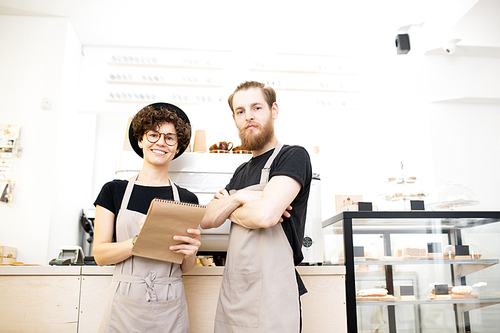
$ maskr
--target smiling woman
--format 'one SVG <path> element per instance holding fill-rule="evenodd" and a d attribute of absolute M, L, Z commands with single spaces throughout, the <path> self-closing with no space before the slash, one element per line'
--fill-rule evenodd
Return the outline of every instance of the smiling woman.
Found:
<path fill-rule="evenodd" d="M 131 250 L 140 232 L 151 201 L 155 198 L 198 204 L 198 199 L 195 194 L 174 184 L 169 178 L 168 173 L 169 162 L 183 153 L 190 141 L 191 127 L 188 117 L 179 107 L 166 103 L 156 103 L 144 107 L 134 116 L 129 129 L 129 140 L 135 152 L 144 158 L 143 166 L 138 175 L 128 180 L 115 180 L 104 185 L 96 201 L 94 256 L 97 263 L 101 266 L 115 264 L 114 276 L 99 332 L 118 331 L 147 331 L 156 330 L 160 327 L 168 332 L 189 332 L 189 325 L 186 300 L 182 280 L 182 273 L 189 271 L 195 266 L 197 253 L 200 245 L 200 231 L 194 228 L 186 231 L 193 236 L 173 236 L 184 243 L 169 247 L 172 252 L 184 255 L 183 262 L 179 264 L 133 256 Z M 159 310 L 162 316 L 157 316 Z"/>

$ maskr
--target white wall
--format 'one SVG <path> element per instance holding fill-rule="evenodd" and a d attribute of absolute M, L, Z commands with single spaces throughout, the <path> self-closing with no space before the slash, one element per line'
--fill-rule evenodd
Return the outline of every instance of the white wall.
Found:
<path fill-rule="evenodd" d="M 450 181 L 465 185 L 474 191 L 480 204 L 465 209 L 482 210 L 498 210 L 500 206 L 500 167 L 500 133 L 498 129 L 500 122 L 500 59 L 485 57 L 452 57 L 446 56 L 432 56 L 424 58 L 420 69 L 421 77 L 420 92 L 432 100 L 442 96 L 445 101 L 429 103 L 426 109 L 429 113 L 429 123 L 431 131 L 432 153 L 434 161 L 434 176 L 437 186 L 441 186 Z"/>
<path fill-rule="evenodd" d="M 16 184 L 12 206 L 0 204 L 0 244 L 18 248 L 18 260 L 28 263 L 47 264 L 50 259 L 56 257 L 61 246 L 79 244 L 79 215 L 83 203 L 89 200 L 94 137 L 94 116 L 78 114 L 74 96 L 78 93 L 81 45 L 68 19 L 9 16 L 0 16 L 0 123 L 21 125 L 21 145 L 23 152 L 17 161 Z M 44 97 L 51 99 L 51 110 L 42 109 L 41 104 Z"/>
<path fill-rule="evenodd" d="M 485 210 L 499 210 L 500 206 L 500 133 L 498 129 L 500 124 L 500 107 L 496 105 L 453 104 L 449 103 L 440 105 L 432 105 L 431 112 L 429 120 L 432 128 L 433 156 L 435 163 L 435 173 L 436 185 L 443 185 L 450 181 L 466 185 L 475 191 L 480 204 L 472 207 L 470 209 Z"/>
<path fill-rule="evenodd" d="M 500 59 L 483 57 L 415 55 L 409 54 L 381 59 L 368 59 L 363 70 L 363 111 L 356 114 L 345 115 L 340 119 L 342 126 L 335 126 L 335 131 L 340 127 L 342 135 L 335 136 L 336 141 L 350 142 L 334 154 L 332 159 L 342 159 L 343 173 L 351 177 L 336 177 L 331 183 L 334 193 L 361 193 L 368 197 L 370 201 L 378 201 L 380 207 L 389 209 L 394 206 L 376 197 L 384 187 L 381 177 L 394 176 L 399 162 L 404 160 L 407 177 L 411 173 L 423 178 L 423 191 L 433 194 L 436 188 L 450 181 L 465 185 L 475 192 L 481 204 L 462 208 L 466 210 L 499 210 L 499 182 L 500 136 L 498 128 L 500 118 L 500 78 Z M 360 189 L 355 192 L 347 192 L 350 188 Z M 366 147 L 362 153 L 359 149 L 362 145 Z"/>
<path fill-rule="evenodd" d="M 466 185 L 476 192 L 481 205 L 463 209 L 494 210 L 500 207 L 494 199 L 498 197 L 497 184 L 500 178 L 496 173 L 498 155 L 498 134 L 494 128 L 497 123 L 499 106 L 495 104 L 500 94 L 497 88 L 500 71 L 500 59 L 441 55 L 443 56 L 415 54 L 397 55 L 382 57 L 359 56 L 354 59 L 357 74 L 354 79 L 359 87 L 359 93 L 353 95 L 359 107 L 342 109 L 327 109 L 318 107 L 310 94 L 277 89 L 280 115 L 276 123 L 277 136 L 285 143 L 303 145 L 312 153 L 314 146 L 320 146 L 320 154 L 314 157 L 315 171 L 322 175 L 322 214 L 325 219 L 335 214 L 334 200 L 335 194 L 362 194 L 365 200 L 374 202 L 381 210 L 403 209 L 402 203 L 390 203 L 381 198 L 381 194 L 401 192 L 400 188 L 384 183 L 385 178 L 401 176 L 401 161 L 406 176 L 416 176 L 422 181 L 407 188 L 408 192 L 420 192 L 433 193 L 436 187 L 452 181 Z M 227 56 L 228 68 L 224 75 L 221 103 L 214 106 L 179 104 L 189 115 L 194 129 L 206 129 L 208 144 L 221 140 L 239 141 L 225 99 L 238 83 L 258 75 L 249 69 L 251 62 L 240 59 L 235 54 Z M 114 157 L 109 154 L 110 149 L 118 152 L 122 149 L 126 118 L 134 114 L 140 106 L 130 103 L 109 103 L 107 107 L 102 98 L 94 102 L 99 103 L 98 137 L 104 138 L 96 148 L 96 160 L 93 192 L 95 196 L 104 182 L 112 178 Z M 132 52 L 161 57 L 162 50 L 111 48 L 86 48 L 91 66 L 105 72 L 98 64 L 113 54 Z M 461 102 L 435 102 L 460 97 L 469 97 L 469 104 Z M 96 84 L 87 85 L 87 95 L 97 96 Z M 481 174 L 472 178 L 477 172 L 476 160 L 482 155 Z M 169 86 L 163 90 L 168 97 Z M 318 58 L 310 57 L 312 63 Z M 455 133 L 457 126 L 462 129 Z M 479 139 L 483 144 L 477 145 Z"/>

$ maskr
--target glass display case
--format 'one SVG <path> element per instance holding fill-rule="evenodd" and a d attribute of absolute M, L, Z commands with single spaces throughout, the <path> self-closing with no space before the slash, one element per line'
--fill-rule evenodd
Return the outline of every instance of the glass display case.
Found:
<path fill-rule="evenodd" d="M 425 211 L 369 212 L 345 211 L 323 222 L 323 229 L 325 237 L 325 264 L 346 265 L 346 300 L 348 332 L 440 332 L 498 332 L 500 325 L 500 267 L 499 263 L 500 253 L 500 212 L 442 211 Z"/>

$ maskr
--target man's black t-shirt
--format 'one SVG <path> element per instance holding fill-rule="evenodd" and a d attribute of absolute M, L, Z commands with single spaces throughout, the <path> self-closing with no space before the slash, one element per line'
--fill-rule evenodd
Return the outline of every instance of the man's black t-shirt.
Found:
<path fill-rule="evenodd" d="M 292 178 L 300 183 L 301 188 L 298 194 L 291 204 L 292 208 L 290 218 L 283 217 L 282 227 L 293 251 L 294 263 L 296 265 L 300 264 L 303 260 L 302 247 L 305 225 L 307 205 L 312 177 L 312 169 L 309 155 L 303 147 L 284 145 L 272 164 L 269 179 L 275 176 L 287 176 Z M 251 159 L 237 168 L 230 182 L 226 187 L 226 191 L 237 190 L 253 185 L 259 184 L 261 175 L 261 171 L 267 161 L 274 151 L 274 148 L 269 151 Z M 299 276 L 298 277 L 300 295 L 306 291 Z"/>
<path fill-rule="evenodd" d="M 173 200 L 173 194 L 171 186 L 160 186 L 156 187 L 139 185 L 135 184 L 133 188 L 127 209 L 145 214 L 147 214 L 151 201 L 156 198 L 168 200 Z M 127 180 L 114 180 L 105 184 L 94 203 L 94 207 L 98 205 L 112 212 L 115 216 L 115 229 L 113 237 L 113 241 L 116 241 L 116 220 L 128 182 Z M 198 204 L 198 199 L 195 194 L 181 187 L 177 186 L 181 203 L 184 202 Z"/>

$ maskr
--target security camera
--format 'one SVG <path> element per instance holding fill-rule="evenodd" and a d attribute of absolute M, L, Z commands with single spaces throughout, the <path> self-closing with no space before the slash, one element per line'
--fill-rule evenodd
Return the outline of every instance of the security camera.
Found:
<path fill-rule="evenodd" d="M 444 44 L 442 48 L 447 54 L 451 54 L 455 53 L 456 49 L 456 43 L 462 39 L 454 39 L 449 41 L 448 41 Z"/>
<path fill-rule="evenodd" d="M 455 53 L 456 49 L 456 45 L 454 44 L 449 44 L 444 46 L 443 45 L 443 49 L 447 54 L 451 54 Z"/>

